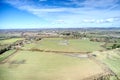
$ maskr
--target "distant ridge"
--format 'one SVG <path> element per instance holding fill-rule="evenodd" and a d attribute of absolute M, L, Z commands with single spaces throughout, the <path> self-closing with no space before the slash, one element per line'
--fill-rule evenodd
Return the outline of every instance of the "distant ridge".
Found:
<path fill-rule="evenodd" d="M 18 29 L 0 29 L 0 31 L 35 31 L 48 30 L 71 30 L 69 31 L 74 30 L 76 30 L 74 31 L 79 30 L 119 30 L 120 28 L 120 27 L 89 27 L 85 28 L 32 28 Z"/>

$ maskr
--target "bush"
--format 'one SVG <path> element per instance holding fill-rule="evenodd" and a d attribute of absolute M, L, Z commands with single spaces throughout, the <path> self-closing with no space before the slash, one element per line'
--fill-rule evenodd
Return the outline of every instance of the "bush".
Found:
<path fill-rule="evenodd" d="M 113 44 L 112 47 L 112 49 L 119 48 L 120 48 L 120 44 Z"/>

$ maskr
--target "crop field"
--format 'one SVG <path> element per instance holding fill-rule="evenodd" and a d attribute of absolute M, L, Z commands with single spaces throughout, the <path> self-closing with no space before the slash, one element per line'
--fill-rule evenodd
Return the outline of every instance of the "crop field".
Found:
<path fill-rule="evenodd" d="M 42 52 L 22 51 L 18 51 L 18 52 L 14 54 L 11 58 L 8 58 L 7 62 L 3 64 L 0 64 L 0 80 L 80 80 L 84 78 L 89 77 L 94 75 L 99 74 L 104 72 L 102 68 L 97 64 L 95 63 L 91 60 L 87 58 L 81 58 L 72 57 L 61 54 L 52 53 Z"/>
<path fill-rule="evenodd" d="M 100 42 L 94 42 L 90 41 L 87 39 L 68 39 L 68 40 L 60 38 L 45 38 L 41 40 L 40 41 L 25 45 L 26 46 L 22 49 L 39 49 L 43 50 L 56 51 L 72 52 L 90 52 L 98 50 L 103 50 L 104 48 L 100 46 L 104 44 L 105 43 Z"/>

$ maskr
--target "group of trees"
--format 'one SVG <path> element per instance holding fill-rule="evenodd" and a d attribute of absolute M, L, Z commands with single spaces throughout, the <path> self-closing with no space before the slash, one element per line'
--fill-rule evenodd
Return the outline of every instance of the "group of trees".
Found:
<path fill-rule="evenodd" d="M 8 44 L 0 45 L 0 54 L 2 54 L 7 51 L 13 48 L 18 48 L 15 46 L 22 46 L 23 44 L 23 40 L 19 40 L 11 44 Z"/>
<path fill-rule="evenodd" d="M 99 42 L 104 42 L 109 41 L 104 38 L 91 38 L 90 41 Z"/>
<path fill-rule="evenodd" d="M 63 38 L 75 38 L 76 39 L 86 37 L 86 34 L 85 33 L 73 32 L 64 32 L 61 34 L 65 37 Z"/>
<path fill-rule="evenodd" d="M 24 40 L 19 40 L 11 44 L 0 45 L 1 49 L 0 47 L 0 54 L 1 54 L 11 49 L 15 49 L 13 48 L 17 49 L 21 47 L 22 46 L 24 46 L 24 44 L 32 40 L 38 41 L 41 40 L 41 37 L 29 37 L 28 39 Z"/>
<path fill-rule="evenodd" d="M 2 46 L 1 46 L 0 50 L 0 54 L 1 54 L 9 50 L 10 50 L 11 46 L 12 45 L 4 45 Z"/>
<path fill-rule="evenodd" d="M 113 44 L 111 47 L 112 49 L 119 48 L 120 48 L 120 44 Z"/>

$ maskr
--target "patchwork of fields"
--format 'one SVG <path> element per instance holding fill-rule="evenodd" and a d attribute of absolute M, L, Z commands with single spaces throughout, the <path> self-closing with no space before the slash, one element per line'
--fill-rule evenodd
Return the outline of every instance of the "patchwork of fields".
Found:
<path fill-rule="evenodd" d="M 111 69 L 119 78 L 120 74 L 119 63 L 120 59 L 120 55 L 119 50 L 111 51 L 106 52 L 108 51 L 99 52 L 99 50 L 104 50 L 104 48 L 100 46 L 104 44 L 105 43 L 99 42 L 92 42 L 87 39 L 70 39 L 66 40 L 61 38 L 45 38 L 39 41 L 34 41 L 33 43 L 25 44 L 23 48 L 22 46 L 22 49 L 16 50 L 10 50 L 1 55 L 0 56 L 0 80 L 84 80 L 82 79 L 87 80 L 92 77 L 93 78 L 89 80 L 92 80 L 96 78 L 96 76 L 98 77 L 105 74 L 106 75 L 107 74 L 104 67 L 100 63 L 95 61 L 95 59 L 100 61 L 101 62 L 105 63 L 107 67 Z M 76 57 L 77 55 L 72 56 L 58 53 L 51 52 L 53 51 L 68 52 L 65 54 L 69 54 L 69 52 L 74 52 L 78 54 L 77 52 L 92 52 L 94 53 L 89 53 L 90 55 L 94 55 L 92 58 L 88 57 Z M 35 49 L 46 50 L 44 51 L 32 51 L 29 49 Z M 111 80 L 117 80 L 113 77 L 111 77 Z M 49 51 L 50 52 L 45 52 L 45 51 Z"/>

